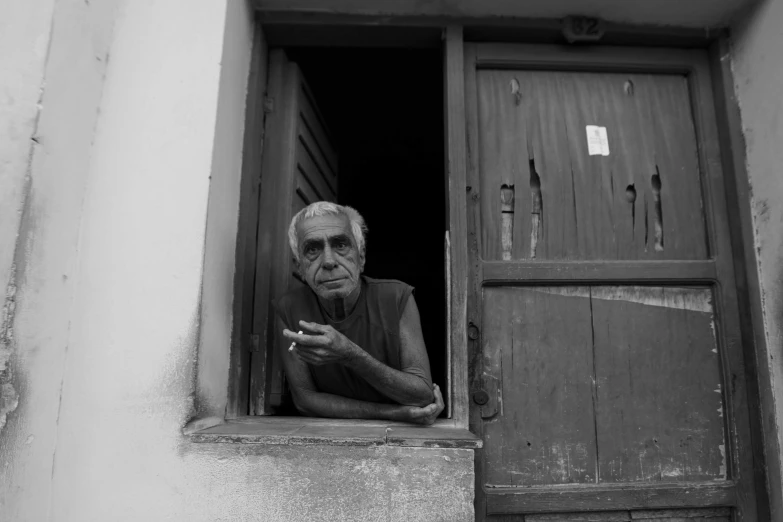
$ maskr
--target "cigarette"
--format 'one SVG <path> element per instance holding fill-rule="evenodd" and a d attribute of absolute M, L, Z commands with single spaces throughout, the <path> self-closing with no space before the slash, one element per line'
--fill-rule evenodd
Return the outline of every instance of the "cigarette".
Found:
<path fill-rule="evenodd" d="M 296 342 L 292 342 L 288 350 L 289 352 L 293 351 L 294 347 L 296 346 Z M 299 335 L 303 334 L 303 331 L 300 330 L 298 333 Z"/>

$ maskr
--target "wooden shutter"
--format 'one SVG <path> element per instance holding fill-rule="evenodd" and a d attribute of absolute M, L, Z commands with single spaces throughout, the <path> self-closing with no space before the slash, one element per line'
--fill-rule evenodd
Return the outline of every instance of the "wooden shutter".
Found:
<path fill-rule="evenodd" d="M 269 77 L 265 104 L 267 112 L 261 182 L 261 200 L 258 222 L 257 258 L 253 318 L 253 330 L 258 342 L 251 358 L 250 399 L 250 414 L 270 414 L 280 404 L 286 388 L 281 360 L 274 349 L 275 343 L 274 319 L 271 302 L 286 292 L 293 285 L 302 284 L 293 277 L 294 267 L 287 234 L 290 222 L 295 213 L 316 201 L 337 201 L 337 155 L 326 125 L 298 66 L 289 60 L 282 49 L 270 52 Z"/>

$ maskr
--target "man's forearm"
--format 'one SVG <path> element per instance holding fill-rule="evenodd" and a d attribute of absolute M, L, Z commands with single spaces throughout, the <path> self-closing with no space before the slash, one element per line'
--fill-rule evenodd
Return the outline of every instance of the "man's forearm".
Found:
<path fill-rule="evenodd" d="M 362 349 L 360 354 L 348 361 L 347 366 L 360 375 L 378 391 L 387 397 L 403 405 L 422 407 L 432 403 L 434 399 L 433 392 L 424 380 L 418 376 L 391 368 L 376 359 Z"/>
<path fill-rule="evenodd" d="M 404 420 L 404 406 L 363 401 L 326 393 L 316 392 L 294 391 L 294 401 L 299 411 L 303 414 L 309 416 L 336 418 L 374 419 L 391 420 Z"/>

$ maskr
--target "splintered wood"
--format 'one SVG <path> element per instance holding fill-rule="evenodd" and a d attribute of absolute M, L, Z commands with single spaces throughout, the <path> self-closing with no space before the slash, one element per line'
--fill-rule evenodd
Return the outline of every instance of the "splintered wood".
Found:
<path fill-rule="evenodd" d="M 650 482 L 685 482 L 727 479 L 724 433 L 723 397 L 710 289 L 701 288 L 672 288 L 622 286 L 580 287 L 493 287 L 484 289 L 483 371 L 499 380 L 498 415 L 484 422 L 486 484 L 497 486 L 524 486 L 582 483 Z"/>
<path fill-rule="evenodd" d="M 687 78 L 676 75 L 612 74 L 535 71 L 479 70 L 477 74 L 479 135 L 479 166 L 481 185 L 482 253 L 486 260 L 557 259 L 623 260 L 648 259 L 703 259 L 708 256 L 696 137 L 691 115 Z M 606 143 L 592 143 L 603 151 L 591 155 L 586 129 L 599 128 Z M 517 187 L 511 210 L 505 210 L 497 193 L 504 187 Z M 530 186 L 530 195 L 523 198 L 520 189 Z"/>
<path fill-rule="evenodd" d="M 514 186 L 503 185 L 501 190 L 502 233 L 501 234 L 502 260 L 510 260 L 512 256 L 513 228 L 514 200 Z"/>

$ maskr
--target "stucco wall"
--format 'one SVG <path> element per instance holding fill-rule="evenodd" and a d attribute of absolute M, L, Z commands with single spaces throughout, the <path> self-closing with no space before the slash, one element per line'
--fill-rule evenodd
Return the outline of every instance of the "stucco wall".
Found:
<path fill-rule="evenodd" d="M 1 373 L 19 399 L 0 432 L 0 521 L 217 520 L 311 521 L 326 520 L 472 520 L 473 454 L 468 450 L 381 447 L 283 446 L 191 443 L 180 430 L 197 413 L 220 415 L 227 372 L 242 128 L 252 25 L 249 7 L 241 0 L 200 0 L 184 4 L 177 0 L 30 0 L 2 5 L 2 13 L 31 23 L 3 46 L 1 52 L 24 43 L 28 48 L 8 62 L 9 70 L 25 78 L 1 102 L 13 119 L 2 120 L 0 139 L 10 135 L 13 146 L 0 149 L 4 192 L 0 193 L 0 271 L 5 283 L 15 274 L 14 306 L 1 339 L 0 366 L 9 355 L 9 370 Z M 11 272 L 12 255 L 19 261 Z"/>
<path fill-rule="evenodd" d="M 0 93 L 0 296 L 4 297 L 0 309 L 0 429 L 4 425 L 8 414 L 18 406 L 18 393 L 12 381 L 10 366 L 11 345 L 13 336 L 12 321 L 15 311 L 15 295 L 16 291 L 15 272 L 12 268 L 17 236 L 22 215 L 23 203 L 29 189 L 29 161 L 35 142 L 31 139 L 35 136 L 38 120 L 38 106 L 49 43 L 54 0 L 35 2 L 7 2 L 0 5 Z"/>
<path fill-rule="evenodd" d="M 774 449 L 783 447 L 783 433 L 780 428 L 783 421 L 783 0 L 767 0 L 760 3 L 750 15 L 734 27 L 732 33 L 732 65 L 746 146 L 747 169 L 752 196 L 751 207 L 766 340 L 767 358 L 758 362 L 767 366 L 772 399 L 771 407 L 764 411 L 767 437 L 778 437 L 777 441 L 768 441 L 766 458 L 769 465 L 774 466 L 779 476 L 781 454 Z M 771 491 L 771 498 L 774 518 L 783 517 L 780 491 Z"/>
<path fill-rule="evenodd" d="M 8 520 L 46 520 L 52 484 L 52 465 L 58 433 L 58 412 L 63 373 L 69 346 L 70 310 L 74 294 L 80 217 L 90 158 L 90 147 L 100 102 L 116 2 L 108 1 L 91 6 L 75 1 L 3 3 L 6 27 L 19 38 L 15 41 L 3 41 L 2 55 L 20 56 L 2 72 L 7 79 L 24 72 L 23 91 L 13 99 L 6 98 L 7 109 L 22 122 L 4 121 L 16 134 L 3 150 L 3 189 L 24 186 L 21 197 L 1 206 L 3 227 L 16 222 L 17 232 L 2 231 L 3 271 L 7 270 L 6 255 L 14 256 L 14 269 L 3 273 L 11 291 L 6 294 L 5 320 L 0 348 L 8 357 L 8 366 L 2 377 L 5 394 L 14 393 L 19 401 L 16 410 L 9 409 L 6 425 L 0 433 L 1 472 L 0 499 Z M 24 496 L 36 492 L 37 500 Z"/>

